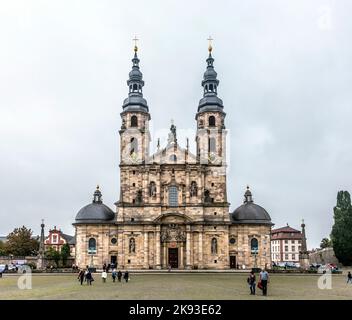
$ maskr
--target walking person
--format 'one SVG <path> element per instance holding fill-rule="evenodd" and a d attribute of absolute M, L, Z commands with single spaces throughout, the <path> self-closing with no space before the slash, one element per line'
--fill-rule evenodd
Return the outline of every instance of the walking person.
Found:
<path fill-rule="evenodd" d="M 126 270 L 124 274 L 124 277 L 126 284 L 129 280 L 129 272 Z"/>
<path fill-rule="evenodd" d="M 352 275 L 350 271 L 349 270 L 347 277 L 347 283 L 349 283 L 349 281 L 352 285 Z"/>
<path fill-rule="evenodd" d="M 112 273 L 112 277 L 114 283 L 115 282 L 117 274 L 116 269 L 113 269 Z"/>
<path fill-rule="evenodd" d="M 107 270 L 106 269 L 106 263 L 104 263 L 103 266 L 103 271 Z"/>
<path fill-rule="evenodd" d="M 86 274 L 86 277 L 87 285 L 91 285 L 94 280 L 90 271 L 88 270 Z"/>
<path fill-rule="evenodd" d="M 81 269 L 78 275 L 78 280 L 79 280 L 81 285 L 82 285 L 85 278 L 85 271 L 82 269 Z"/>
<path fill-rule="evenodd" d="M 248 279 L 247 277 L 247 282 L 250 288 L 250 293 L 251 295 L 255 295 L 256 281 L 256 277 L 254 272 L 253 269 L 250 273 Z"/>
<path fill-rule="evenodd" d="M 118 281 L 121 282 L 122 276 L 122 272 L 119 270 L 117 274 Z"/>
<path fill-rule="evenodd" d="M 102 274 L 102 279 L 103 283 L 105 283 L 107 278 L 107 273 L 104 269 L 103 271 Z"/>
<path fill-rule="evenodd" d="M 260 275 L 259 282 L 260 282 L 262 286 L 263 294 L 265 297 L 267 294 L 267 287 L 269 280 L 269 276 L 268 272 L 264 269 L 262 269 L 261 273 L 260 271 Z"/>

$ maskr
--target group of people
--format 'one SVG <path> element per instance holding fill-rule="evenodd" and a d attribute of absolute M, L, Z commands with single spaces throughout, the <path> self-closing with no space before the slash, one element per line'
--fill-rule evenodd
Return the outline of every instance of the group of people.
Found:
<path fill-rule="evenodd" d="M 120 270 L 118 271 L 115 269 L 113 269 L 112 274 L 111 274 L 113 282 L 115 282 L 117 277 L 119 283 L 120 281 L 121 283 L 122 275 L 126 283 L 130 280 L 129 274 L 130 273 L 126 270 L 123 275 L 122 272 Z M 108 271 L 104 269 L 101 276 L 104 283 L 105 283 L 107 279 Z"/>
<path fill-rule="evenodd" d="M 81 285 L 83 285 L 83 282 L 86 281 L 87 285 L 91 285 L 94 280 L 94 279 L 91 272 L 88 267 L 86 269 L 82 269 L 80 270 L 78 275 L 78 279 Z"/>
<path fill-rule="evenodd" d="M 257 285 L 256 280 L 256 276 L 253 270 L 250 273 L 248 279 L 247 277 L 247 282 L 249 286 L 251 295 L 255 295 L 256 293 L 256 284 L 258 287 L 258 288 L 262 290 L 263 297 L 267 295 L 267 289 L 269 281 L 269 276 L 268 272 L 264 269 L 262 269 L 262 270 L 259 274 L 259 278 L 258 285 Z"/>
<path fill-rule="evenodd" d="M 87 285 L 91 285 L 94 280 L 93 276 L 87 265 L 86 269 L 81 269 L 78 274 L 78 279 L 81 285 L 86 281 Z M 126 283 L 130 280 L 129 272 L 126 270 L 123 275 L 123 273 L 119 270 L 113 269 L 112 274 L 111 274 L 113 282 L 117 281 L 116 280 L 117 278 L 118 282 L 121 282 L 122 278 L 124 279 Z M 105 284 L 108 276 L 108 272 L 109 268 L 104 265 L 103 268 L 102 275 L 101 273 L 102 280 Z"/>

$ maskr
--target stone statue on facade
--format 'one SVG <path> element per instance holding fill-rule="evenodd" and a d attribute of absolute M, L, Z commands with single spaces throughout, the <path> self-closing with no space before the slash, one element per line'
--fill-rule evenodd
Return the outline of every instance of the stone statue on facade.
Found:
<path fill-rule="evenodd" d="M 135 253 L 135 239 L 133 238 L 130 239 L 129 248 L 129 252 L 131 253 Z"/>
<path fill-rule="evenodd" d="M 173 120 L 170 128 L 170 132 L 168 136 L 168 141 L 169 145 L 171 143 L 177 143 L 176 128 L 176 127 L 173 122 Z"/>
<path fill-rule="evenodd" d="M 197 196 L 197 185 L 195 181 L 192 181 L 190 188 L 190 196 L 192 197 Z"/>
<path fill-rule="evenodd" d="M 155 182 L 151 182 L 149 186 L 149 194 L 151 197 L 155 197 L 156 195 L 156 186 Z"/>
<path fill-rule="evenodd" d="M 204 201 L 205 203 L 209 203 L 211 202 L 210 191 L 206 189 L 204 191 Z"/>
<path fill-rule="evenodd" d="M 216 254 L 217 252 L 217 239 L 215 238 L 213 238 L 211 242 L 211 252 L 212 254 Z"/>
<path fill-rule="evenodd" d="M 141 204 L 143 201 L 143 199 L 142 190 L 138 190 L 137 192 L 136 201 L 137 204 Z"/>

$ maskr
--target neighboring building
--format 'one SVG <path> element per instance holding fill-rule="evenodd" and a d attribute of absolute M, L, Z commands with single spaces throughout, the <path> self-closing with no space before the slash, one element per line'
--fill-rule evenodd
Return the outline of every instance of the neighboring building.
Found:
<path fill-rule="evenodd" d="M 182 269 L 217 269 L 263 267 L 271 265 L 270 246 L 271 219 L 266 210 L 253 202 L 251 191 L 247 188 L 243 205 L 230 214 L 227 198 L 225 113 L 222 100 L 216 95 L 219 82 L 215 71 L 210 46 L 206 70 L 202 83 L 204 94 L 195 113 L 196 125 L 196 154 L 192 154 L 187 143 L 185 148 L 181 147 L 177 139 L 176 126 L 172 123 L 166 147 L 161 149 L 159 142 L 157 152 L 150 155 L 149 146 L 150 142 L 149 123 L 151 116 L 147 102 L 142 96 L 143 83 L 136 46 L 132 69 L 128 79 L 129 95 L 122 105 L 120 137 L 120 199 L 115 204 L 117 208 L 115 213 L 102 202 L 102 195 L 98 186 L 94 193 L 93 202 L 79 211 L 73 224 L 76 231 L 76 263 L 80 268 L 89 265 L 100 268 L 104 263 L 117 263 L 121 268 L 136 269 L 156 269 L 172 267 Z"/>
<path fill-rule="evenodd" d="M 320 248 L 313 250 L 309 253 L 309 260 L 310 264 L 340 264 L 338 260 L 335 255 L 334 251 L 332 247 L 328 247 L 322 249 Z"/>
<path fill-rule="evenodd" d="M 56 225 L 53 229 L 49 230 L 49 234 L 44 240 L 44 251 L 48 250 L 49 246 L 50 247 L 57 251 L 61 251 L 62 246 L 65 244 L 69 244 L 70 248 L 71 255 L 75 256 L 75 238 L 76 237 L 65 234 L 59 229 L 56 228 Z"/>
<path fill-rule="evenodd" d="M 272 261 L 276 263 L 281 262 L 290 262 L 299 263 L 300 259 L 300 254 L 302 247 L 302 232 L 290 227 L 287 223 L 287 226 L 280 228 L 272 230 L 271 235 L 271 257 Z"/>

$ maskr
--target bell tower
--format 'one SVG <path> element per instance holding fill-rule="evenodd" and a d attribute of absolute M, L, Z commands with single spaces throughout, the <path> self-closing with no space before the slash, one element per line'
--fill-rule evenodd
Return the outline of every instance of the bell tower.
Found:
<path fill-rule="evenodd" d="M 120 163 L 129 165 L 146 163 L 145 161 L 149 154 L 150 135 L 149 130 L 149 120 L 151 119 L 147 102 L 143 97 L 143 87 L 144 85 L 143 76 L 140 70 L 139 63 L 140 61 L 137 55 L 138 49 L 137 45 L 135 43 L 134 50 L 134 56 L 132 60 L 132 69 L 129 74 L 129 79 L 126 81 L 129 89 L 128 97 L 124 101 L 122 106 L 123 110 L 121 114 L 122 122 L 120 132 Z M 139 40 L 135 38 L 134 41 Z"/>
<path fill-rule="evenodd" d="M 212 51 L 211 38 L 209 38 L 209 45 L 208 49 L 209 55 L 206 61 L 207 63 L 207 68 L 204 74 L 203 80 L 201 84 L 203 87 L 203 98 L 199 101 L 198 110 L 195 118 L 197 122 L 197 133 L 196 137 L 197 153 L 197 160 L 202 164 L 224 165 L 226 161 L 226 134 L 224 120 L 226 115 L 223 110 L 223 102 L 217 95 L 217 91 L 219 83 L 216 72 L 214 68 L 214 60 L 212 56 Z"/>

